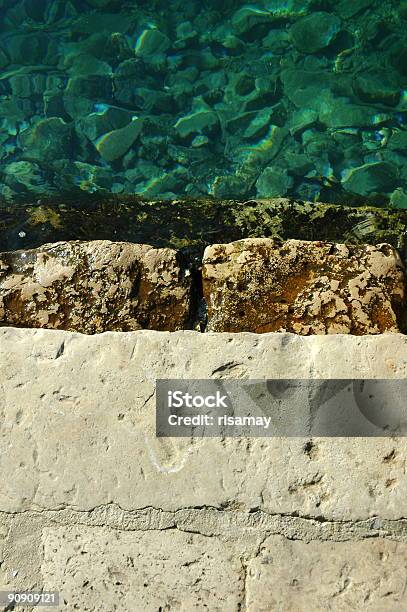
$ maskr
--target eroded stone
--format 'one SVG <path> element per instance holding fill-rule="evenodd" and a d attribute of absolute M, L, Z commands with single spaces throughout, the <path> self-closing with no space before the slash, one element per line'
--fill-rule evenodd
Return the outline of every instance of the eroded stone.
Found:
<path fill-rule="evenodd" d="M 175 251 L 171 249 L 155 249 L 147 245 L 102 241 L 85 242 L 75 241 L 45 245 L 37 249 L 0 254 L 0 324 L 72 330 L 93 333 L 109 330 L 125 331 L 146 328 L 173 330 L 185 328 L 189 320 L 191 277 L 189 271 L 183 268 Z"/>
<path fill-rule="evenodd" d="M 189 534 L 174 530 L 167 531 L 129 532 L 112 531 L 108 528 L 88 528 L 79 527 L 71 529 L 46 528 L 43 535 L 44 551 L 42 570 L 47 586 L 58 584 L 61 595 L 70 607 L 91 610 L 111 610 L 155 612 L 159 610 L 178 610 L 182 612 L 210 610 L 214 612 L 238 610 L 243 584 L 240 561 L 232 545 L 198 534 Z M 83 591 L 86 580 L 92 584 L 92 591 Z"/>
<path fill-rule="evenodd" d="M 285 610 L 325 612 L 330 609 L 340 612 L 346 612 L 353 609 L 362 609 L 372 611 L 402 610 L 406 577 L 405 562 L 407 551 L 406 543 L 391 542 L 381 539 L 351 542 L 313 542 L 291 541 L 279 536 L 271 536 L 262 546 L 258 556 L 249 563 L 248 572 L 246 611 L 255 612 L 270 610 Z"/>
<path fill-rule="evenodd" d="M 205 250 L 203 262 L 203 289 L 208 311 L 208 329 L 214 331 L 250 331 L 260 333 L 274 331 L 289 331 L 305 335 L 314 334 L 348 333 L 357 335 L 399 331 L 404 291 L 404 270 L 398 254 L 390 245 L 383 244 L 374 247 L 291 240 L 284 243 L 264 238 L 243 240 L 223 245 L 212 245 Z"/>

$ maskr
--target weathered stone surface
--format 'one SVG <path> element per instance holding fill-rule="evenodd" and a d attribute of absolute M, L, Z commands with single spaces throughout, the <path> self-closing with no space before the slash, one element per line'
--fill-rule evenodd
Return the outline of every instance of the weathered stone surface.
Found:
<path fill-rule="evenodd" d="M 247 612 L 264 612 L 274 610 L 287 610 L 298 612 L 335 610 L 335 612 L 346 612 L 357 609 L 373 612 L 389 612 L 393 610 L 406 610 L 405 599 L 407 544 L 386 541 L 382 539 L 353 542 L 311 542 L 291 541 L 279 536 L 272 536 L 265 541 L 260 550 L 258 556 L 248 564 L 248 574 L 246 608 Z"/>
<path fill-rule="evenodd" d="M 203 290 L 208 309 L 208 329 L 212 331 L 249 331 L 259 333 L 274 331 L 288 331 L 305 335 L 314 334 L 348 333 L 357 335 L 399 331 L 405 283 L 403 266 L 397 253 L 390 245 L 360 246 L 291 240 L 284 243 L 260 238 L 243 240 L 223 245 L 212 245 L 205 250 L 203 262 Z"/>
<path fill-rule="evenodd" d="M 397 334 L 359 337 L 342 335 L 301 337 L 289 334 L 200 334 L 196 332 L 158 332 L 108 333 L 90 336 L 60 331 L 5 328 L 0 330 L 0 590 L 59 589 L 62 600 L 58 610 L 80 609 L 86 612 L 156 610 L 251 612 L 366 609 L 376 612 L 403 611 L 407 536 L 407 479 L 405 465 L 407 438 L 156 439 L 155 433 L 154 395 L 156 378 L 407 378 L 407 337 Z M 301 405 L 292 408 L 301 414 Z"/>
<path fill-rule="evenodd" d="M 78 241 L 50 244 L 31 250 L 0 253 L 0 325 L 52 328 L 91 333 L 110 331 L 199 329 L 205 331 L 255 332 L 288 331 L 305 335 L 315 334 L 348 333 L 358 335 L 405 331 L 404 268 L 397 251 L 389 245 L 361 246 L 292 240 L 283 243 L 273 239 L 249 239 L 208 247 L 204 254 L 202 270 L 204 299 L 207 309 L 207 318 L 203 302 L 199 307 L 200 287 L 195 272 L 199 262 L 190 255 L 189 261 L 172 249 L 155 249 L 148 245 L 102 241 L 84 242 Z M 53 209 L 36 209 L 39 220 L 49 217 L 55 227 L 59 226 L 60 218 Z"/>
<path fill-rule="evenodd" d="M 179 531 L 113 532 L 108 528 L 78 527 L 70 530 L 63 528 L 45 528 L 43 532 L 44 558 L 41 568 L 46 585 L 58 585 L 69 609 L 145 612 L 156 612 L 161 609 L 188 612 L 195 610 L 217 612 L 238 610 L 243 584 L 240 561 L 232 545 L 203 535 L 183 533 Z M 89 589 L 84 588 L 84 583 L 89 583 Z"/>
<path fill-rule="evenodd" d="M 195 331 L 110 333 L 89 336 L 59 331 L 4 328 L 0 330 L 0 413 L 3 419 L 0 434 L 0 511 L 15 512 L 69 507 L 84 511 L 114 502 L 124 509 L 153 507 L 169 510 L 203 507 L 231 507 L 246 512 L 257 508 L 271 514 L 296 514 L 307 517 L 323 517 L 327 520 L 356 520 L 378 516 L 385 520 L 407 517 L 407 476 L 404 468 L 407 439 L 349 438 L 315 438 L 310 445 L 303 438 L 219 439 L 157 439 L 155 435 L 155 384 L 161 378 L 405 378 L 407 374 L 407 337 L 396 334 L 360 337 L 343 335 L 302 337 L 288 334 L 201 334 Z"/>
<path fill-rule="evenodd" d="M 42 246 L 36 250 L 19 251 L 0 254 L 0 325 L 11 325 L 72 330 L 88 333 L 101 332 L 107 330 L 127 331 L 148 328 L 174 331 L 189 326 L 191 278 L 189 271 L 181 267 L 176 251 L 169 249 L 158 249 L 145 245 L 103 241 L 85 242 L 76 241 L 68 243 L 62 242 Z"/>

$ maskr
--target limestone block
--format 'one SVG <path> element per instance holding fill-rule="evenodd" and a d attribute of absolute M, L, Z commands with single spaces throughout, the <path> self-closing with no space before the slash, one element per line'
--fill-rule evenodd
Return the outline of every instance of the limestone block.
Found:
<path fill-rule="evenodd" d="M 247 612 L 267 612 L 274 610 L 304 612 L 324 612 L 329 609 L 338 612 L 362 609 L 367 612 L 389 612 L 393 610 L 407 611 L 405 597 L 407 544 L 384 540 L 380 538 L 362 541 L 330 542 L 313 541 L 309 542 L 289 540 L 277 535 L 269 538 L 264 542 L 257 557 L 249 562 L 248 571 L 246 608 Z"/>
<path fill-rule="evenodd" d="M 180 508 L 229 507 L 245 512 L 259 509 L 270 514 L 284 514 L 344 521 L 376 517 L 393 520 L 407 516 L 407 477 L 405 467 L 407 438 L 220 438 L 155 438 L 155 388 L 157 378 L 379 378 L 401 379 L 407 376 L 407 337 L 397 334 L 361 337 L 342 335 L 304 337 L 288 334 L 201 334 L 193 331 L 108 333 L 91 336 L 60 331 L 4 328 L 0 330 L 0 480 L 0 511 L 13 512 L 71 507 L 83 512 L 112 502 L 125 509 L 151 507 L 174 511 Z M 290 414 L 294 411 L 302 418 L 303 405 L 289 406 Z"/>
<path fill-rule="evenodd" d="M 67 609 L 79 609 L 85 612 L 100 610 L 127 612 L 155 612 L 159 610 L 176 610 L 180 612 L 202 611 L 221 612 L 238 610 L 243 584 L 240 562 L 231 545 L 214 538 L 208 538 L 199 534 L 188 534 L 176 530 L 137 532 L 116 531 L 108 528 L 90 528 L 79 526 L 71 528 L 44 528 L 43 536 L 44 557 L 41 568 L 45 585 L 50 589 L 58 585 L 61 599 L 65 600 Z"/>
<path fill-rule="evenodd" d="M 151 328 L 171 331 L 187 327 L 190 315 L 191 277 L 189 271 L 183 268 L 175 251 L 168 248 L 158 249 L 145 245 L 104 241 L 82 242 L 77 241 L 49 244 L 32 250 L 0 253 L 0 325 L 11 325 L 72 330 L 88 333 L 102 332 L 107 329 L 121 331 Z"/>
<path fill-rule="evenodd" d="M 203 262 L 203 289 L 208 309 L 208 330 L 226 332 L 249 331 L 259 333 L 275 331 L 288 331 L 304 335 L 337 333 L 360 335 L 399 331 L 402 306 L 405 295 L 403 266 L 396 250 L 386 244 L 374 246 L 337 244 L 291 240 L 284 243 L 265 238 L 241 240 L 227 244 L 211 245 L 205 250 Z"/>

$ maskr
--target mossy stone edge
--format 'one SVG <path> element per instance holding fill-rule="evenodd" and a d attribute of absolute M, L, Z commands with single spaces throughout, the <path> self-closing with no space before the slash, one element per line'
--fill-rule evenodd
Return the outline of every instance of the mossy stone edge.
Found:
<path fill-rule="evenodd" d="M 103 198 L 90 196 L 86 198 L 45 199 L 33 202 L 4 203 L 0 204 L 0 251 L 34 248 L 43 244 L 63 240 L 93 240 L 100 239 L 149 244 L 158 247 L 169 247 L 178 249 L 187 256 L 197 261 L 201 258 L 204 248 L 211 244 L 228 242 L 249 237 L 269 237 L 285 240 L 290 238 L 356 244 L 377 244 L 386 242 L 398 249 L 404 261 L 407 261 L 407 210 L 361 206 L 355 207 L 302 201 L 282 198 L 270 199 L 252 199 L 247 201 L 207 199 L 161 200 L 155 201 L 143 200 L 134 196 L 111 196 Z"/>

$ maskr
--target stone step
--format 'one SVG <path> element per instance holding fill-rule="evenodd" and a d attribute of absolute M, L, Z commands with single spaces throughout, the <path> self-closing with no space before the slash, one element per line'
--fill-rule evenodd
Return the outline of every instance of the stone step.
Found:
<path fill-rule="evenodd" d="M 407 545 L 407 510 L 406 437 L 254 438 L 157 438 L 155 434 L 155 381 L 162 378 L 239 379 L 302 378 L 323 379 L 405 379 L 407 375 L 407 337 L 399 334 L 360 337 L 340 335 L 303 337 L 291 334 L 201 334 L 193 331 L 108 333 L 91 336 L 69 332 L 7 328 L 0 330 L 1 412 L 0 447 L 0 578 L 3 590 L 60 590 L 61 598 L 77 609 L 113 610 L 119 600 L 122 610 L 157 610 L 163 602 L 183 601 L 185 610 L 240 610 L 242 600 L 250 610 L 289 610 L 364 609 L 367 596 L 370 610 L 404 610 Z M 287 405 L 286 419 L 303 415 L 303 405 Z"/>
<path fill-rule="evenodd" d="M 0 320 L 2 324 L 19 326 L 74 330 L 86 333 L 96 333 L 108 330 L 127 331 L 146 328 L 172 331 L 190 326 L 192 291 L 192 272 L 183 266 L 176 251 L 168 248 L 156 249 L 147 245 L 104 241 L 83 242 L 75 241 L 45 245 L 37 249 L 0 254 Z"/>
<path fill-rule="evenodd" d="M 207 247 L 203 260 L 203 291 L 208 310 L 208 331 L 232 332 L 249 331 L 259 333 L 278 331 L 289 331 L 303 335 L 340 333 L 360 335 L 400 331 L 403 310 L 405 306 L 405 278 L 403 266 L 397 251 L 387 244 L 375 246 L 363 245 L 350 245 L 290 240 L 283 243 L 265 238 L 243 240 L 227 244 Z"/>
<path fill-rule="evenodd" d="M 202 331 L 256 332 L 289 331 L 303 335 L 342 333 L 358 335 L 404 331 L 406 318 L 405 279 L 404 267 L 396 249 L 389 245 L 350 245 L 293 240 L 283 242 L 269 238 L 250 238 L 226 244 L 208 246 L 201 262 L 192 263 L 179 251 L 139 244 L 103 241 L 78 241 L 49 244 L 34 249 L 0 253 L 0 325 L 60 329 L 92 334 L 107 331 L 129 331 L 141 329 L 172 331 L 183 329 L 198 329 Z"/>
<path fill-rule="evenodd" d="M 407 475 L 404 467 L 407 438 L 369 438 L 347 439 L 330 437 L 306 446 L 302 438 L 253 438 L 254 454 L 236 438 L 228 438 L 225 444 L 218 438 L 156 438 L 155 395 L 157 379 L 405 379 L 407 375 L 407 337 L 399 334 L 360 337 L 340 335 L 303 337 L 292 334 L 202 334 L 192 331 L 167 332 L 143 331 L 120 333 L 110 332 L 93 336 L 63 331 L 5 328 L 0 331 L 0 364 L 2 388 L 0 403 L 2 415 L 1 442 L 0 467 L 1 472 L 0 511 L 15 512 L 38 508 L 55 509 L 72 505 L 85 511 L 113 501 L 123 508 L 161 507 L 173 511 L 181 507 L 224 507 L 228 503 L 245 510 L 255 507 L 269 513 L 291 513 L 294 503 L 299 515 L 317 518 L 322 513 L 327 520 L 355 520 L 377 516 L 391 520 L 407 517 Z M 300 420 L 307 410 L 305 405 L 287 402 L 286 411 L 294 410 Z M 395 478 L 397 482 L 390 499 L 386 494 L 386 478 Z M 317 473 L 324 477 L 307 488 L 305 483 Z M 348 480 L 351 465 L 357 465 L 352 482 Z M 349 486 L 359 493 L 352 496 Z"/>

